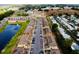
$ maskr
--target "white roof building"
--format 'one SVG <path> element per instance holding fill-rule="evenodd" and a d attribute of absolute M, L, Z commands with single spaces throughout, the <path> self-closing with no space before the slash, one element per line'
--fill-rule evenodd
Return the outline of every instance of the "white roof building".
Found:
<path fill-rule="evenodd" d="M 74 30 L 74 28 L 66 22 L 66 19 L 65 18 L 62 19 L 63 18 L 57 17 L 61 21 L 61 23 L 67 26 L 69 30 Z M 63 19 L 65 19 L 63 20 Z M 65 21 L 64 20 L 65 20 Z"/>
<path fill-rule="evenodd" d="M 79 23 L 79 19 L 76 19 L 75 22 L 78 23 Z"/>
<path fill-rule="evenodd" d="M 79 32 L 77 32 L 77 36 L 79 36 Z"/>
<path fill-rule="evenodd" d="M 74 28 L 66 22 L 63 20 L 60 21 L 67 26 L 70 30 L 73 30 Z"/>
<path fill-rule="evenodd" d="M 58 28 L 58 29 L 62 36 L 66 39 L 70 39 L 71 38 L 70 35 L 69 35 L 65 32 L 63 28 Z"/>
<path fill-rule="evenodd" d="M 72 7 L 65 6 L 64 9 L 71 9 Z"/>
<path fill-rule="evenodd" d="M 54 7 L 51 9 L 60 9 L 60 7 Z"/>
<path fill-rule="evenodd" d="M 73 42 L 71 46 L 71 49 L 74 50 L 79 50 L 79 45 L 74 42 Z"/>

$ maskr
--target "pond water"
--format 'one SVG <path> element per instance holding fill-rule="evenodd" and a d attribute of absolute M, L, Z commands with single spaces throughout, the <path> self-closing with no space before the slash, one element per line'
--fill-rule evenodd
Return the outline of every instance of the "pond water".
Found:
<path fill-rule="evenodd" d="M 0 51 L 6 46 L 11 39 L 16 33 L 20 28 L 20 25 L 14 25 L 10 24 L 8 25 L 7 25 L 3 32 L 0 32 Z"/>

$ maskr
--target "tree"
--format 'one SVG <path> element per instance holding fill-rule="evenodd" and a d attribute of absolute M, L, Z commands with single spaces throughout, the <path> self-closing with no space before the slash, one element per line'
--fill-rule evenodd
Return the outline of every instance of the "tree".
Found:
<path fill-rule="evenodd" d="M 2 20 L 2 19 L 11 15 L 15 12 L 11 10 L 8 11 L 3 14 L 0 14 L 0 20 Z"/>
<path fill-rule="evenodd" d="M 50 10 L 46 9 L 43 11 L 47 12 Z"/>
<path fill-rule="evenodd" d="M 65 39 L 64 42 L 64 47 L 67 48 L 71 47 L 71 45 L 73 41 L 74 40 L 69 39 Z"/>
<path fill-rule="evenodd" d="M 42 9 L 40 7 L 38 11 L 42 11 Z"/>
<path fill-rule="evenodd" d="M 26 13 L 17 13 L 17 16 L 28 16 L 28 14 Z"/>
<path fill-rule="evenodd" d="M 52 31 L 57 31 L 58 27 L 58 26 L 55 22 L 52 26 Z"/>
<path fill-rule="evenodd" d="M 61 12 L 59 15 L 58 13 L 58 16 L 62 16 Z"/>

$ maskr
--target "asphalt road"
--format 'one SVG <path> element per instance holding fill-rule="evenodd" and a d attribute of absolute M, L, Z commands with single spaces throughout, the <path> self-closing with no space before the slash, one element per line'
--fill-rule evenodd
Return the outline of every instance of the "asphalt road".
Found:
<path fill-rule="evenodd" d="M 43 47 L 42 49 L 43 44 L 40 43 L 44 42 L 42 40 L 41 31 L 41 27 L 40 22 L 41 21 L 37 20 L 35 32 L 33 39 L 33 42 L 31 50 L 31 54 L 38 54 L 43 53 L 42 51 Z"/>

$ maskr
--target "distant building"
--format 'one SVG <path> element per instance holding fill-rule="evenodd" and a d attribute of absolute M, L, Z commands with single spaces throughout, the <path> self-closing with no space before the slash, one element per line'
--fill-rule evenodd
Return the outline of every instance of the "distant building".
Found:
<path fill-rule="evenodd" d="M 65 6 L 64 9 L 71 9 L 72 7 Z"/>
<path fill-rule="evenodd" d="M 20 22 L 24 22 L 28 19 L 25 17 L 8 17 L 5 19 L 9 21 L 7 22 L 14 22 L 19 21 Z"/>
<path fill-rule="evenodd" d="M 54 7 L 51 9 L 60 9 L 60 7 Z"/>

